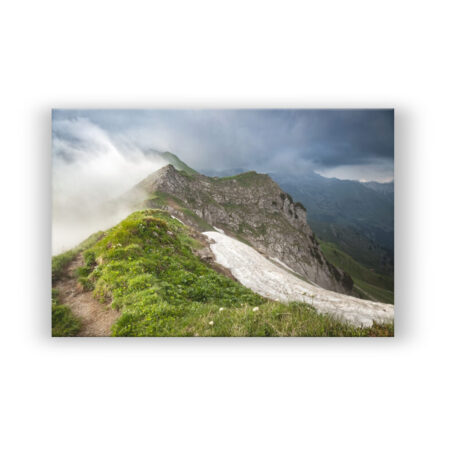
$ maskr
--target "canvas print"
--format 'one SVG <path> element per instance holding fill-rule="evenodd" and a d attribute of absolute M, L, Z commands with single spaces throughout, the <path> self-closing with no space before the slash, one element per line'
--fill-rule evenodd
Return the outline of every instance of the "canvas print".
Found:
<path fill-rule="evenodd" d="M 52 119 L 52 336 L 132 337 L 314 337 L 318 336 L 379 337 L 394 336 L 394 113 L 393 109 L 161 110 L 82 110 L 54 109 Z"/>

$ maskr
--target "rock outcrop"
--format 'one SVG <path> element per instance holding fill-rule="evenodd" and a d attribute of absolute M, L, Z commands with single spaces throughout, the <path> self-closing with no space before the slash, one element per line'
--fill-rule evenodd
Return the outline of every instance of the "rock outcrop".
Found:
<path fill-rule="evenodd" d="M 289 268 L 301 277 L 324 288 L 343 293 L 350 293 L 353 283 L 351 277 L 327 262 L 320 249 L 317 241 L 307 222 L 306 210 L 301 203 L 293 201 L 268 175 L 248 172 L 231 177 L 213 178 L 197 174 L 189 174 L 183 171 L 178 171 L 171 165 L 167 165 L 145 179 L 122 198 L 123 201 L 131 202 L 137 207 L 156 207 L 165 209 L 200 231 L 207 231 L 214 227 L 222 229 L 227 234 L 249 244 L 264 255 Z"/>

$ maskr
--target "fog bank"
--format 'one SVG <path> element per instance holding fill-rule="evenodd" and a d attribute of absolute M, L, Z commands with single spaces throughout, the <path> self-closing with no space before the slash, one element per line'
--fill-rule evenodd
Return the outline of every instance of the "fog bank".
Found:
<path fill-rule="evenodd" d="M 73 120 L 57 120 L 53 122 L 53 181 L 52 254 L 58 254 L 75 246 L 94 232 L 111 227 L 129 214 L 131 210 L 124 208 L 115 210 L 105 207 L 109 200 L 115 199 L 151 173 L 168 163 L 162 158 L 156 155 L 146 155 L 142 149 L 129 143 L 126 139 L 113 139 L 103 130 L 88 120 L 80 118 Z"/>

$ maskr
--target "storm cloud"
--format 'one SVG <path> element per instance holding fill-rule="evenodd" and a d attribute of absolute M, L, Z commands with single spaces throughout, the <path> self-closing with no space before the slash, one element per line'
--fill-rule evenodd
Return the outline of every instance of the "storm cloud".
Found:
<path fill-rule="evenodd" d="M 289 171 L 314 170 L 325 173 L 337 170 L 343 178 L 360 179 L 385 180 L 393 177 L 394 137 L 394 110 L 55 110 L 53 114 L 53 131 L 54 139 L 62 136 L 61 123 L 67 128 L 81 120 L 87 121 L 107 135 L 120 152 L 134 154 L 139 149 L 152 148 L 175 153 L 188 164 L 200 171 L 206 171 L 237 168 L 253 169 L 269 172 L 274 170 Z M 70 139 L 77 139 L 73 132 Z"/>
<path fill-rule="evenodd" d="M 57 253 L 72 247 L 92 233 L 115 224 L 131 211 L 125 209 L 106 215 L 101 206 L 120 195 L 167 162 L 155 152 L 144 152 L 149 149 L 172 152 L 197 171 L 210 174 L 223 172 L 253 170 L 264 173 L 281 173 L 298 175 L 305 171 L 315 171 L 329 177 L 383 181 L 393 179 L 393 110 L 54 110 L 52 124 L 53 188 L 53 252 Z"/>

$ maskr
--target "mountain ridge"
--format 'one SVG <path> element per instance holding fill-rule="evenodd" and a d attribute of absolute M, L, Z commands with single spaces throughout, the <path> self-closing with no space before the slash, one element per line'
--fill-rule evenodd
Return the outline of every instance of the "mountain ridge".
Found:
<path fill-rule="evenodd" d="M 272 173 L 273 178 L 278 182 L 283 189 L 291 194 L 294 199 L 300 199 L 308 209 L 309 224 L 320 239 L 334 243 L 340 246 L 345 252 L 364 265 L 379 272 L 392 276 L 394 263 L 394 183 L 361 182 L 352 180 L 341 180 L 334 178 L 326 178 L 311 171 L 298 176 Z"/>
<path fill-rule="evenodd" d="M 272 171 L 268 174 L 287 192 L 296 200 L 300 200 L 308 210 L 308 222 L 310 226 L 320 239 L 334 243 L 360 263 L 383 274 L 393 276 L 394 254 L 394 182 L 382 183 L 372 181 L 366 182 L 328 178 L 306 168 L 304 170 L 291 172 Z M 246 168 L 205 171 L 209 175 L 222 176 L 231 175 Z"/>
<path fill-rule="evenodd" d="M 251 171 L 229 177 L 219 178 L 176 170 L 174 166 L 169 164 L 148 176 L 122 197 L 122 201 L 131 202 L 136 207 L 164 209 L 200 231 L 207 231 L 216 228 L 224 229 L 228 234 L 248 243 L 261 253 L 273 258 L 277 258 L 307 280 L 325 288 L 343 293 L 351 292 L 353 282 L 350 276 L 328 262 L 322 253 L 318 243 L 306 220 L 306 208 L 299 202 L 294 202 L 291 196 L 282 190 L 268 174 L 261 174 Z"/>
<path fill-rule="evenodd" d="M 223 234 L 215 232 L 212 242 L 207 233 L 201 234 L 181 223 L 167 211 L 146 209 L 134 212 L 111 229 L 97 233 L 67 253 L 54 257 L 52 263 L 52 336 L 308 336 L 394 336 L 393 307 L 317 289 L 274 266 L 254 249 Z M 238 270 L 239 279 L 242 272 L 234 263 L 230 265 L 229 274 L 223 272 L 229 264 L 218 267 L 220 250 L 214 246 L 221 237 L 241 248 L 238 253 L 244 263 L 244 274 L 249 260 L 251 265 L 248 281 L 256 275 L 262 279 L 258 287 L 275 287 L 267 278 L 276 275 L 276 295 L 280 292 L 284 297 L 270 299 L 274 294 L 260 296 L 246 285 L 246 280 L 239 281 L 231 272 Z M 214 253 L 218 265 L 204 257 L 204 250 Z M 292 284 L 297 285 L 296 293 L 287 294 Z M 260 266 L 261 261 L 268 265 L 270 274 Z M 228 244 L 226 250 L 234 252 Z"/>

